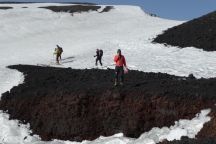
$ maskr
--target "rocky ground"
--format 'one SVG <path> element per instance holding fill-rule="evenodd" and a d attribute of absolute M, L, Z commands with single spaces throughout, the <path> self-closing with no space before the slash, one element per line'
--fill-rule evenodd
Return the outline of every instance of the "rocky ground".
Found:
<path fill-rule="evenodd" d="M 20 70 L 25 76 L 25 82 L 12 88 L 10 92 L 5 92 L 2 96 L 0 103 L 0 109 L 6 111 L 10 114 L 10 119 L 16 119 L 20 120 L 24 123 L 30 123 L 30 127 L 34 133 L 40 135 L 43 140 L 59 139 L 72 141 L 93 140 L 102 135 L 109 136 L 121 132 L 128 137 L 138 138 L 142 133 L 150 130 L 154 127 L 172 126 L 178 119 L 191 119 L 202 110 L 208 108 L 212 109 L 210 115 L 213 117 L 210 122 L 206 123 L 202 131 L 198 134 L 197 138 L 216 137 L 215 132 L 216 124 L 215 114 L 216 88 L 216 78 L 206 79 L 195 79 L 192 74 L 188 77 L 181 77 L 160 73 L 148 73 L 137 71 L 130 71 L 130 73 L 125 75 L 125 81 L 123 86 L 114 87 L 114 69 L 103 70 L 93 69 L 77 70 L 69 68 L 62 68 L 44 67 L 24 65 L 15 65 L 8 68 Z M 186 140 L 195 141 L 190 139 Z"/>
<path fill-rule="evenodd" d="M 216 31 L 215 27 L 216 19 L 216 11 L 212 12 L 203 16 L 184 23 L 178 26 L 176 26 L 167 30 L 162 34 L 157 36 L 153 41 L 153 43 L 163 43 L 174 46 L 177 46 L 181 48 L 188 47 L 192 46 L 197 48 L 202 49 L 205 51 L 215 51 L 216 49 Z"/>
<path fill-rule="evenodd" d="M 92 11 L 96 11 L 102 7 L 100 6 L 96 6 L 94 5 L 90 6 L 92 5 L 85 6 L 87 5 L 73 5 L 69 6 L 54 6 L 40 7 L 41 8 L 45 8 L 53 11 L 54 12 L 67 12 L 71 13 L 78 12 L 87 12 L 91 10 Z"/>
<path fill-rule="evenodd" d="M 39 7 L 41 8 L 45 8 L 53 11 L 54 12 L 66 12 L 73 13 L 77 12 L 79 13 L 83 12 L 96 11 L 101 8 L 101 6 L 91 5 L 73 5 L 69 6 L 55 6 Z M 115 7 L 112 6 L 107 6 L 99 13 L 108 12 Z"/>
<path fill-rule="evenodd" d="M 14 7 L 2 7 L 1 5 L 0 10 L 14 9 L 12 8 Z"/>

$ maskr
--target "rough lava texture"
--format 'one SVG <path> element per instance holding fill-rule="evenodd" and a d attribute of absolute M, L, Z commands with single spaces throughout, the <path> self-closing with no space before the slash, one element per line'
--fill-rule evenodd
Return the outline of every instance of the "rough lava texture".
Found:
<path fill-rule="evenodd" d="M 20 70 L 24 75 L 25 79 L 24 83 L 14 87 L 8 92 L 3 93 L 0 102 L 0 109 L 6 111 L 10 114 L 10 119 L 17 119 L 25 123 L 30 123 L 30 127 L 34 133 L 39 135 L 44 140 L 58 139 L 76 141 L 89 140 L 93 140 L 102 135 L 107 136 L 122 132 L 125 136 L 129 137 L 138 138 L 141 134 L 150 130 L 154 127 L 170 126 L 180 119 L 191 119 L 202 110 L 208 108 L 212 109 L 210 116 L 215 117 L 216 85 L 216 78 L 204 79 L 197 79 L 191 75 L 188 77 L 179 77 L 162 73 L 149 73 L 131 70 L 129 74 L 125 74 L 125 80 L 123 86 L 114 87 L 114 70 L 108 69 L 109 70 L 89 69 L 79 70 L 68 68 L 62 68 L 44 67 L 25 65 L 15 65 L 8 68 Z M 213 123 L 216 120 L 213 118 L 203 129 L 199 134 L 200 137 L 209 137 L 215 134 Z"/>
<path fill-rule="evenodd" d="M 99 13 L 108 12 L 112 9 L 114 9 L 114 7 L 112 6 L 107 6 Z"/>
<path fill-rule="evenodd" d="M 0 10 L 14 9 L 12 8 L 14 7 L 2 7 L 1 5 Z"/>
<path fill-rule="evenodd" d="M 209 137 L 216 138 L 216 118 L 215 116 L 216 112 L 214 108 L 209 115 L 211 117 L 211 121 L 207 123 L 205 123 L 203 128 L 197 135 L 198 138 L 202 138 Z M 216 108 L 216 105 L 215 106 Z"/>
<path fill-rule="evenodd" d="M 216 11 L 215 11 L 200 17 L 184 23 L 178 26 L 176 26 L 167 30 L 162 34 L 158 35 L 153 41 L 153 43 L 165 43 L 169 45 L 181 47 L 181 48 L 188 47 L 195 47 L 201 49 L 205 51 L 216 51 L 216 25 L 215 27 L 216 19 Z"/>
<path fill-rule="evenodd" d="M 40 8 L 45 8 L 53 11 L 54 12 L 67 12 L 71 13 L 78 12 L 87 12 L 91 10 L 92 11 L 96 11 L 101 8 L 101 6 L 89 5 L 72 5 L 70 6 L 55 6 L 39 7 Z"/>

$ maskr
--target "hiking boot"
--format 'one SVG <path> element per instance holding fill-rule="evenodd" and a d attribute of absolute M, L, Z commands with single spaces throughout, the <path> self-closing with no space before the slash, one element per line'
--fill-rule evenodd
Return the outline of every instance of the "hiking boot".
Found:
<path fill-rule="evenodd" d="M 56 62 L 56 65 L 60 65 L 59 62 Z"/>
<path fill-rule="evenodd" d="M 114 86 L 117 86 L 119 84 L 116 82 L 115 81 Z"/>

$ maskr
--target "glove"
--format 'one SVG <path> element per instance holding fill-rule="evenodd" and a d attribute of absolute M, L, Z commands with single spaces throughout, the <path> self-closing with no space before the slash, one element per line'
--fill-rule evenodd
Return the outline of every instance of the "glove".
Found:
<path fill-rule="evenodd" d="M 94 57 L 96 57 L 95 55 Z"/>

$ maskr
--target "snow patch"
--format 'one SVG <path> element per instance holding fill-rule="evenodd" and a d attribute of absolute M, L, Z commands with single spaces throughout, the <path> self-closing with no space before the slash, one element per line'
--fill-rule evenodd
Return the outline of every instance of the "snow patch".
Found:
<path fill-rule="evenodd" d="M 24 79 L 24 75 L 20 72 L 16 70 L 1 68 L 0 69 L 0 79 L 1 77 L 0 85 L 1 89 L 0 87 L 0 94 L 1 94 L 7 91 L 11 91 L 9 90 L 14 86 L 16 86 L 22 83 L 23 83 Z M 0 97 L 1 99 L 1 95 Z"/>

